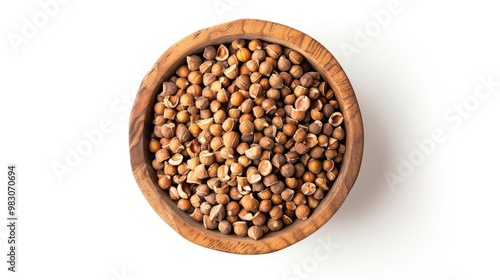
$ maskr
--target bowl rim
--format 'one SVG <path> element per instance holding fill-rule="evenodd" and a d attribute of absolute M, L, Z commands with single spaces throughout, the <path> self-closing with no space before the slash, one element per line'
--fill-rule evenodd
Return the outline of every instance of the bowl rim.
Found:
<path fill-rule="evenodd" d="M 353 186 L 360 170 L 364 146 L 363 125 L 360 109 L 352 86 L 346 74 L 334 56 L 320 43 L 308 35 L 289 26 L 269 21 L 253 19 L 240 19 L 198 30 L 175 43 L 162 54 L 151 69 L 145 76 L 141 83 L 131 111 L 129 123 L 129 148 L 132 171 L 139 187 L 144 196 L 156 213 L 173 229 L 186 239 L 201 246 L 224 252 L 242 254 L 262 254 L 281 250 L 307 237 L 324 225 L 339 209 Z M 303 221 L 298 220 L 277 232 L 270 232 L 259 240 L 231 235 L 225 235 L 215 230 L 206 230 L 202 224 L 191 219 L 187 214 L 178 209 L 167 193 L 159 188 L 155 180 L 156 175 L 150 163 L 152 159 L 148 146 L 152 125 L 148 120 L 152 119 L 153 104 L 163 81 L 172 74 L 185 58 L 186 55 L 200 52 L 205 46 L 231 42 L 234 38 L 252 39 L 256 38 L 288 47 L 300 52 L 309 63 L 318 71 L 333 90 L 336 99 L 344 116 L 344 127 L 346 131 L 346 151 L 337 177 L 332 187 L 308 219 Z"/>

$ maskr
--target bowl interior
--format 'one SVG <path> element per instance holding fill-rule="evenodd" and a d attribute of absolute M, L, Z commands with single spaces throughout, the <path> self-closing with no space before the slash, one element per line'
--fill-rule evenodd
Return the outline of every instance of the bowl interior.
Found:
<path fill-rule="evenodd" d="M 145 197 L 161 218 L 185 238 L 199 245 L 216 250 L 242 254 L 256 254 L 273 252 L 284 248 L 307 237 L 328 221 L 342 204 L 353 185 L 359 171 L 363 149 L 363 129 L 360 111 L 351 85 L 345 73 L 330 52 L 315 40 L 299 31 L 280 24 L 257 20 L 238 20 L 195 32 L 175 44 L 164 53 L 145 77 L 141 85 L 135 101 L 130 120 L 130 131 L 129 135 L 131 163 L 134 175 L 139 186 Z M 225 235 L 215 230 L 208 230 L 179 209 L 166 192 L 158 187 L 155 170 L 151 167 L 151 162 L 154 158 L 148 147 L 152 130 L 153 106 L 157 95 L 161 90 L 162 82 L 174 74 L 175 70 L 184 62 L 187 55 L 201 52 L 206 46 L 228 43 L 237 38 L 248 39 L 256 38 L 288 47 L 300 52 L 316 71 L 318 71 L 333 90 L 344 117 L 345 140 L 346 150 L 338 175 L 333 186 L 307 220 L 296 220 L 290 225 L 277 232 L 270 232 L 258 240 L 232 235 Z"/>

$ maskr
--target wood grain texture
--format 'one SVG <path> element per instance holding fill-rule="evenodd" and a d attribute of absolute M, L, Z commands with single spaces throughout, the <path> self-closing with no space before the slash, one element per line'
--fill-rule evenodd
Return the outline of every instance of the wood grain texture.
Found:
<path fill-rule="evenodd" d="M 221 251 L 240 254 L 260 254 L 273 252 L 287 247 L 307 237 L 326 223 L 336 212 L 345 200 L 355 181 L 360 169 L 364 143 L 362 117 L 352 86 L 347 76 L 337 61 L 327 49 L 309 36 L 293 28 L 272 22 L 250 19 L 242 19 L 200 30 L 184 38 L 165 51 L 142 81 L 131 113 L 129 127 L 129 145 L 132 170 L 138 185 L 146 199 L 161 218 L 183 237 L 198 245 Z M 344 125 L 346 132 L 346 152 L 337 178 L 332 188 L 306 221 L 296 221 L 291 225 L 277 232 L 267 234 L 257 241 L 232 235 L 223 235 L 217 231 L 207 230 L 199 223 L 194 221 L 185 213 L 179 210 L 167 194 L 157 186 L 155 173 L 150 164 L 152 159 L 148 146 L 152 129 L 153 105 L 162 83 L 167 77 L 171 76 L 176 68 L 184 62 L 186 55 L 199 52 L 206 46 L 230 42 L 236 38 L 250 39 L 255 38 L 280 44 L 299 51 L 324 78 L 334 91 L 344 116 Z"/>

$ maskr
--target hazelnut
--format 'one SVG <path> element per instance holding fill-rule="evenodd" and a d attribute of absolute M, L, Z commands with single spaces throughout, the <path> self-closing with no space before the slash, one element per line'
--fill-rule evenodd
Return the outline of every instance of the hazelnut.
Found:
<path fill-rule="evenodd" d="M 245 151 L 245 156 L 250 159 L 252 160 L 259 159 L 262 153 L 262 148 L 259 146 L 254 146 Z"/>
<path fill-rule="evenodd" d="M 282 205 L 274 205 L 269 212 L 269 217 L 270 215 L 271 219 L 279 219 L 281 218 L 283 214 Z"/>
<path fill-rule="evenodd" d="M 226 114 L 224 110 L 220 109 L 214 113 L 213 118 L 215 124 L 222 124 L 226 118 Z"/>
<path fill-rule="evenodd" d="M 256 83 L 260 85 L 259 83 L 262 78 L 262 74 L 258 72 L 254 72 L 250 74 L 250 80 L 252 83 Z M 256 64 L 257 70 L 258 71 L 259 64 Z"/>
<path fill-rule="evenodd" d="M 243 195 L 239 190 L 239 186 L 236 187 L 234 186 L 229 189 L 229 195 L 232 200 L 234 200 L 234 202 L 239 201 L 243 196 Z"/>
<path fill-rule="evenodd" d="M 282 181 L 278 181 L 274 184 L 270 185 L 270 189 L 273 194 L 279 194 L 284 190 L 285 186 L 284 182 Z"/>
<path fill-rule="evenodd" d="M 301 188 L 302 193 L 307 196 L 310 195 L 312 195 L 316 190 L 316 185 L 314 183 L 310 182 L 307 182 L 303 184 Z"/>
<path fill-rule="evenodd" d="M 314 80 L 311 74 L 310 73 L 306 73 L 300 77 L 300 84 L 305 87 L 311 87 L 314 81 Z"/>
<path fill-rule="evenodd" d="M 221 233 L 226 234 L 226 235 L 231 233 L 232 229 L 232 226 L 230 222 L 226 220 L 222 220 L 218 225 L 218 229 Z"/>
<path fill-rule="evenodd" d="M 213 62 L 209 60 L 206 61 L 202 62 L 199 66 L 199 71 L 204 74 L 210 73 Z M 203 83 L 206 85 L 209 85 L 205 83 Z"/>
<path fill-rule="evenodd" d="M 217 62 L 212 65 L 210 70 L 210 72 L 213 75 L 208 77 L 211 78 L 210 82 L 205 84 L 206 86 L 210 86 L 210 89 L 213 91 L 217 91 L 221 89 L 222 87 L 220 81 L 217 80 L 219 76 L 223 75 L 224 67 L 221 62 Z"/>
<path fill-rule="evenodd" d="M 313 197 L 318 200 L 320 200 L 324 198 L 324 190 L 321 188 L 317 188 L 315 192 L 313 193 Z"/>
<path fill-rule="evenodd" d="M 265 118 L 258 118 L 254 120 L 254 126 L 255 130 L 260 131 L 264 130 L 267 127 L 269 127 L 269 124 Z"/>
<path fill-rule="evenodd" d="M 249 71 L 254 73 L 258 73 L 257 70 L 258 72 L 260 62 L 259 61 L 255 59 L 251 59 L 246 62 L 246 65 Z"/>
<path fill-rule="evenodd" d="M 163 162 L 169 158 L 170 158 L 170 156 L 167 150 L 162 148 L 162 149 L 157 150 L 155 153 L 155 158 L 159 163 Z"/>
<path fill-rule="evenodd" d="M 211 210 L 212 206 L 210 203 L 205 201 L 206 202 L 202 202 L 200 206 L 200 211 L 204 214 L 209 215 Z"/>
<path fill-rule="evenodd" d="M 295 214 L 298 219 L 303 220 L 307 219 L 309 216 L 311 212 L 311 211 L 308 205 L 304 204 L 299 204 L 295 210 Z"/>
<path fill-rule="evenodd" d="M 320 133 L 322 129 L 323 125 L 322 121 L 316 120 L 314 122 L 309 125 L 309 132 L 316 135 Z"/>
<path fill-rule="evenodd" d="M 295 193 L 293 189 L 289 188 L 285 188 L 280 194 L 283 200 L 287 202 L 291 201 Z"/>
<path fill-rule="evenodd" d="M 324 171 L 328 172 L 333 170 L 335 166 L 333 160 L 325 160 L 322 165 Z"/>
<path fill-rule="evenodd" d="M 262 49 L 258 49 L 254 51 L 253 51 L 252 55 L 252 59 L 258 60 L 260 62 L 264 61 L 266 57 L 266 51 Z"/>
<path fill-rule="evenodd" d="M 273 166 L 269 160 L 263 160 L 259 163 L 258 168 L 259 172 L 262 176 L 266 176 L 270 174 L 272 171 Z"/>
<path fill-rule="evenodd" d="M 183 143 L 188 141 L 190 139 L 191 135 L 189 131 L 189 130 L 185 124 L 179 124 L 176 129 L 176 135 L 179 140 L 179 141 Z"/>
<path fill-rule="evenodd" d="M 206 229 L 216 229 L 218 226 L 218 222 L 215 220 L 211 220 L 209 217 L 209 215 L 204 215 L 203 218 L 203 224 Z"/>
<path fill-rule="evenodd" d="M 338 127 L 336 127 L 333 132 L 333 137 L 338 140 L 344 140 L 345 136 L 345 133 L 342 127 L 340 126 Z"/>
<path fill-rule="evenodd" d="M 319 159 L 323 156 L 324 152 L 324 148 L 323 148 L 319 146 L 315 146 L 309 151 L 309 155 L 313 158 L 315 159 Z"/>
<path fill-rule="evenodd" d="M 266 215 L 259 211 L 259 212 L 256 213 L 251 220 L 252 224 L 256 226 L 261 226 L 265 224 L 267 219 Z"/>
<path fill-rule="evenodd" d="M 241 92 L 237 91 L 233 93 L 230 98 L 230 102 L 233 106 L 237 106 L 241 105 L 244 100 L 244 98 Z M 237 118 L 240 116 L 235 116 L 232 118 Z"/>
<path fill-rule="evenodd" d="M 245 48 L 241 48 L 236 52 L 236 56 L 238 60 L 238 61 L 245 62 L 246 62 L 251 59 L 251 53 L 249 49 Z"/>
<path fill-rule="evenodd" d="M 208 178 L 208 174 L 204 164 L 198 164 L 200 165 L 196 166 L 193 172 L 194 172 L 194 176 L 199 179 L 203 179 Z"/>
<path fill-rule="evenodd" d="M 277 176 L 274 174 L 270 174 L 264 177 L 263 178 L 263 182 L 265 186 L 270 186 L 274 185 L 279 182 L 278 181 Z"/>
<path fill-rule="evenodd" d="M 242 221 L 251 221 L 254 215 L 249 210 L 242 208 L 238 214 L 238 218 Z"/>
<path fill-rule="evenodd" d="M 158 186 L 162 189 L 169 189 L 171 186 L 172 180 L 170 175 L 164 175 L 158 179 Z"/>
<path fill-rule="evenodd" d="M 284 86 L 282 77 L 278 74 L 277 73 L 273 73 L 270 77 L 269 80 L 270 86 L 275 89 L 280 89 Z"/>
<path fill-rule="evenodd" d="M 171 96 L 177 93 L 177 87 L 175 83 L 173 82 L 165 82 L 161 85 L 163 86 L 163 90 L 160 94 L 160 96 L 164 96 L 163 97 L 167 96 Z"/>
<path fill-rule="evenodd" d="M 289 70 L 290 75 L 294 78 L 299 79 L 303 74 L 303 70 L 301 66 L 299 65 L 292 65 Z"/>
<path fill-rule="evenodd" d="M 272 72 L 273 69 L 272 64 L 266 61 L 264 61 L 260 63 L 259 68 L 259 73 L 260 73 L 265 76 L 270 76 Z"/>
<path fill-rule="evenodd" d="M 290 212 L 295 210 L 296 208 L 296 206 L 294 202 L 292 201 L 286 201 L 285 204 L 284 216 L 285 215 L 295 216 L 294 215 L 293 211 L 291 214 Z"/>
<path fill-rule="evenodd" d="M 246 41 L 243 39 L 234 39 L 231 43 L 231 48 L 234 50 L 241 49 L 239 48 L 244 48 L 246 45 Z"/>
<path fill-rule="evenodd" d="M 292 224 L 293 222 L 292 218 L 288 217 L 290 216 L 284 215 L 283 215 L 281 219 L 283 223 L 284 226 L 287 226 Z"/>
<path fill-rule="evenodd" d="M 156 104 L 155 102 L 154 108 L 153 110 L 156 115 L 162 115 L 164 111 L 165 107 L 166 109 L 165 105 L 161 102 L 157 102 Z"/>
<path fill-rule="evenodd" d="M 342 113 L 338 112 L 333 112 L 328 119 L 328 124 L 329 122 L 332 126 L 336 127 L 341 125 L 343 121 L 343 117 Z"/>
<path fill-rule="evenodd" d="M 308 161 L 307 166 L 308 170 L 314 174 L 319 174 L 321 171 L 323 166 L 321 161 L 315 158 L 312 158 Z"/>
<path fill-rule="evenodd" d="M 218 204 L 212 207 L 211 208 L 209 218 L 212 221 L 216 220 L 215 221 L 219 222 L 223 220 L 225 218 L 226 212 L 224 205 Z"/>
<path fill-rule="evenodd" d="M 305 95 L 302 95 L 298 96 L 295 102 L 295 108 L 300 111 L 305 111 L 309 109 L 311 105 L 311 100 Z"/>
<path fill-rule="evenodd" d="M 239 134 L 233 131 L 227 131 L 229 132 L 225 132 L 222 136 L 222 138 L 224 146 L 230 149 L 233 149 L 237 147 L 239 143 Z"/>
<path fill-rule="evenodd" d="M 239 131 L 243 134 L 252 134 L 254 131 L 254 123 L 250 121 L 245 121 L 241 123 L 240 123 L 239 127 Z"/>
<path fill-rule="evenodd" d="M 254 198 L 252 194 L 248 194 L 244 196 L 243 197 L 240 201 L 242 207 L 247 210 L 250 211 L 252 211 L 258 209 L 259 205 L 259 202 Z"/>
<path fill-rule="evenodd" d="M 248 75 L 239 75 L 235 80 L 235 85 L 240 89 L 245 90 L 249 90 L 249 88 L 251 84 L 250 79 Z"/>
<path fill-rule="evenodd" d="M 288 54 L 288 57 L 293 64 L 301 64 L 303 60 L 303 56 L 298 52 L 293 50 Z"/>
<path fill-rule="evenodd" d="M 217 179 L 221 182 L 225 182 L 229 181 L 230 177 L 228 174 L 229 170 L 229 167 L 225 165 L 222 165 L 218 167 L 217 172 Z"/>
<path fill-rule="evenodd" d="M 306 198 L 304 194 L 300 192 L 297 192 L 293 198 L 292 200 L 296 206 L 297 205 L 306 204 L 307 202 Z"/>
<path fill-rule="evenodd" d="M 250 97 L 255 98 L 256 98 L 261 94 L 263 90 L 261 85 L 258 83 L 252 83 L 249 88 L 249 93 Z"/>
<path fill-rule="evenodd" d="M 317 145 L 318 145 L 318 138 L 315 134 L 309 133 L 306 135 L 306 139 L 304 141 L 304 146 L 305 144 L 308 148 L 312 148 Z"/>
<path fill-rule="evenodd" d="M 233 224 L 233 230 L 235 234 L 241 237 L 243 237 L 247 236 L 248 232 L 248 226 L 247 222 L 243 221 L 238 221 L 234 223 Z"/>
<path fill-rule="evenodd" d="M 277 59 L 281 56 L 282 52 L 282 47 L 278 44 L 270 44 L 265 47 L 265 49 L 266 51 L 270 58 Z"/>
<path fill-rule="evenodd" d="M 264 233 L 262 228 L 258 226 L 254 225 L 256 226 L 251 226 L 248 230 L 248 236 L 253 239 L 255 240 L 260 239 L 263 235 Z"/>
<path fill-rule="evenodd" d="M 230 201 L 226 206 L 227 215 L 230 216 L 234 216 L 239 214 L 241 208 L 240 207 L 239 203 L 235 201 Z"/>
<path fill-rule="evenodd" d="M 248 44 L 248 48 L 250 51 L 254 51 L 262 48 L 262 42 L 258 39 L 252 39 Z"/>
<path fill-rule="evenodd" d="M 227 205 L 229 203 L 230 199 L 229 195 L 225 193 L 217 193 L 216 196 L 216 202 L 220 205 Z"/>
<path fill-rule="evenodd" d="M 196 188 L 196 194 L 201 197 L 204 197 L 209 194 L 210 190 L 207 185 L 208 184 L 199 184 Z"/>
<path fill-rule="evenodd" d="M 263 100 L 262 105 L 261 104 L 263 111 L 264 109 L 265 114 L 271 115 L 275 113 L 277 109 L 276 104 L 276 102 L 272 99 L 268 99 L 270 98 Z"/>
<path fill-rule="evenodd" d="M 243 165 L 237 162 L 235 162 L 231 164 L 230 169 L 231 173 L 235 175 L 241 175 L 243 173 L 244 169 Z"/>
<path fill-rule="evenodd" d="M 236 222 L 240 220 L 238 216 L 227 216 L 226 219 L 230 224 L 231 222 L 231 225 Z"/>
<path fill-rule="evenodd" d="M 290 69 L 291 65 L 291 63 L 289 59 L 282 55 L 282 56 L 279 57 L 277 67 L 278 65 L 278 69 L 282 71 L 288 71 Z"/>
<path fill-rule="evenodd" d="M 314 181 L 316 178 L 315 174 L 311 173 L 313 172 L 307 171 L 302 175 L 302 180 L 305 182 L 314 182 Z"/>
<path fill-rule="evenodd" d="M 268 227 L 270 231 L 276 231 L 280 230 L 283 226 L 283 222 L 279 219 L 272 219 L 272 218 L 267 221 L 267 227 Z"/>
<path fill-rule="evenodd" d="M 280 171 L 281 175 L 286 178 L 294 176 L 295 171 L 295 167 L 291 163 L 287 163 L 282 166 L 281 165 Z"/>
<path fill-rule="evenodd" d="M 178 153 L 176 154 L 174 154 L 168 161 L 169 164 L 173 166 L 177 166 L 181 164 L 183 160 L 183 155 Z"/>
<path fill-rule="evenodd" d="M 239 72 L 239 68 L 238 68 L 237 64 L 234 64 L 224 70 L 223 72 L 226 77 L 230 79 L 234 79 L 238 76 Z"/>
<path fill-rule="evenodd" d="M 265 199 L 267 200 L 262 200 L 259 206 L 258 210 L 262 212 L 266 212 L 266 213 L 270 211 L 272 207 L 272 203 L 270 199 Z"/>
<path fill-rule="evenodd" d="M 295 125 L 290 123 L 288 123 L 283 126 L 283 132 L 286 136 L 291 137 L 295 134 L 296 130 L 297 129 Z"/>
<path fill-rule="evenodd" d="M 194 208 L 193 212 L 190 215 L 190 217 L 194 219 L 196 221 L 201 223 L 202 221 L 203 223 L 203 218 L 204 214 L 201 212 L 200 208 Z"/>
<path fill-rule="evenodd" d="M 178 188 L 171 187 L 167 190 L 169 190 L 169 195 L 172 200 L 176 201 L 180 199 L 177 189 Z"/>
<path fill-rule="evenodd" d="M 263 200 L 270 199 L 272 195 L 272 193 L 270 189 L 267 188 L 261 191 L 257 194 L 258 197 Z"/>
<path fill-rule="evenodd" d="M 229 51 L 227 47 L 223 44 L 221 44 L 218 48 L 216 52 L 216 54 L 214 58 L 218 61 L 222 61 L 226 60 L 229 56 Z M 206 48 L 205 51 L 207 50 Z M 209 59 L 208 57 L 207 59 Z"/>
<path fill-rule="evenodd" d="M 217 51 L 214 46 L 210 46 L 212 45 L 205 47 L 203 54 L 203 57 L 207 59 L 207 60 L 211 60 L 214 59 L 217 53 Z"/>
<path fill-rule="evenodd" d="M 275 142 L 269 137 L 265 136 L 259 140 L 259 145 L 263 148 L 261 149 L 270 150 L 274 147 Z"/>
<path fill-rule="evenodd" d="M 281 97 L 281 91 L 279 89 L 273 88 L 269 88 L 266 93 L 266 97 L 275 101 L 279 101 L 279 100 Z"/>
<path fill-rule="evenodd" d="M 281 154 L 275 154 L 272 159 L 271 162 L 273 166 L 277 168 L 281 168 L 286 162 L 286 157 Z"/>
<path fill-rule="evenodd" d="M 183 211 L 188 211 L 190 209 L 191 205 L 188 199 L 182 198 L 178 200 L 177 205 L 178 208 Z"/>

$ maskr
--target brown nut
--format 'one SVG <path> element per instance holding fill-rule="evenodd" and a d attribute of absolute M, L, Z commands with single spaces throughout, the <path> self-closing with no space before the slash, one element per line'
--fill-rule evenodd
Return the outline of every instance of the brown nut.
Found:
<path fill-rule="evenodd" d="M 244 196 L 243 197 L 240 201 L 242 207 L 247 210 L 250 211 L 252 211 L 258 209 L 259 205 L 259 202 L 255 199 L 251 193 Z"/>
<path fill-rule="evenodd" d="M 282 223 L 281 219 L 269 219 L 267 223 L 267 227 L 268 227 L 270 231 L 276 231 L 280 230 L 283 226 L 283 221 Z"/>
<path fill-rule="evenodd" d="M 241 237 L 243 237 L 247 236 L 248 232 L 248 226 L 247 222 L 243 221 L 238 221 L 234 223 L 233 224 L 233 232 L 237 235 Z"/>
<path fill-rule="evenodd" d="M 255 240 L 260 239 L 263 235 L 264 234 L 263 229 L 259 226 L 258 226 L 254 225 L 256 226 L 252 226 L 249 228 L 247 233 L 249 237 Z"/>
<path fill-rule="evenodd" d="M 219 222 L 218 226 L 218 230 L 222 233 L 228 235 L 226 234 L 230 234 L 232 230 L 232 226 L 230 222 L 226 220 L 222 220 L 224 221 Z"/>
<path fill-rule="evenodd" d="M 299 204 L 295 210 L 295 214 L 298 219 L 303 220 L 307 219 L 311 213 L 311 211 L 308 205 L 304 204 L 301 204 L 300 206 Z"/>
<path fill-rule="evenodd" d="M 209 215 L 204 215 L 203 218 L 203 224 L 206 229 L 216 229 L 218 226 L 218 222 L 215 220 L 211 220 L 209 217 Z"/>
<path fill-rule="evenodd" d="M 224 205 L 218 204 L 211 208 L 209 218 L 211 221 L 215 221 L 214 220 L 218 222 L 222 221 L 225 217 L 226 215 L 226 211 Z"/>
<path fill-rule="evenodd" d="M 233 131 L 227 131 L 229 132 L 225 132 L 222 136 L 222 138 L 224 146 L 230 149 L 234 149 L 238 146 L 239 142 L 239 134 Z"/>

